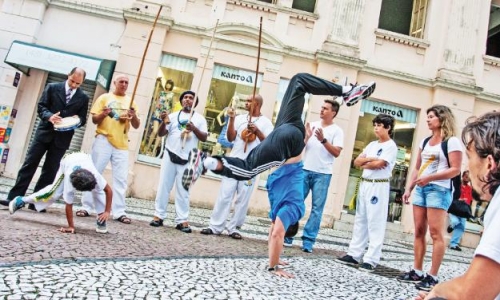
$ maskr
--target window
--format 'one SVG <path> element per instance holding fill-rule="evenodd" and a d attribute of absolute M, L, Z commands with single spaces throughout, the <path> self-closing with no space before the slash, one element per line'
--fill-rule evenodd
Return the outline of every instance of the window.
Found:
<path fill-rule="evenodd" d="M 492 5 L 490 10 L 490 14 L 488 30 L 488 34 L 486 46 L 486 55 L 488 55 L 500 58 L 500 0 L 498 5 Z"/>
<path fill-rule="evenodd" d="M 425 23 L 428 5 L 428 0 L 383 0 L 382 3 L 379 19 L 379 23 L 378 27 L 382 29 L 422 39 L 424 36 Z"/>
<path fill-rule="evenodd" d="M 236 109 L 237 114 L 246 113 L 245 106 L 245 101 L 248 96 L 252 95 L 255 82 L 255 72 L 237 69 L 232 68 L 220 65 L 215 65 L 207 98 L 207 102 L 204 113 L 207 123 L 209 135 L 206 142 L 200 142 L 200 148 L 205 151 L 213 155 L 228 154 L 230 150 L 230 146 L 225 137 L 225 132 L 224 127 L 227 123 L 226 109 L 230 106 Z M 259 94 L 259 89 L 262 83 L 262 74 L 258 74 L 256 94 Z"/>
<path fill-rule="evenodd" d="M 316 1 L 314 0 L 293 0 L 292 4 L 292 8 L 300 10 L 309 12 L 314 13 Z"/>
<path fill-rule="evenodd" d="M 268 3 L 272 4 L 276 4 L 276 1 L 278 0 L 257 0 L 259 1 Z"/>
<path fill-rule="evenodd" d="M 181 93 L 191 88 L 194 73 L 196 65 L 196 60 L 165 54 L 163 57 L 157 72 L 155 86 L 143 136 L 139 152 L 138 160 L 155 164 L 161 164 L 161 157 L 163 153 L 164 145 L 164 138 L 159 137 L 157 134 L 161 120 L 159 120 L 159 116 L 162 111 L 176 112 L 182 109 L 179 99 Z"/>

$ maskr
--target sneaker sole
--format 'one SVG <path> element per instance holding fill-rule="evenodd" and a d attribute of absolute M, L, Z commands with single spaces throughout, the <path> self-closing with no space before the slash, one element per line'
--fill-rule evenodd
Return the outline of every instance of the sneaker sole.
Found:
<path fill-rule="evenodd" d="M 371 82 L 363 91 L 361 94 L 353 98 L 348 102 L 346 102 L 346 105 L 349 107 L 354 105 L 361 100 L 368 98 L 374 91 L 376 87 L 376 83 L 375 82 Z"/>
<path fill-rule="evenodd" d="M 416 284 L 421 282 L 421 280 L 416 281 L 414 280 L 404 280 L 397 278 L 396 279 L 400 282 L 407 283 L 411 283 Z"/>
<path fill-rule="evenodd" d="M 16 206 L 16 202 L 17 202 L 15 198 L 14 200 L 10 201 L 9 206 L 9 210 L 10 214 L 14 214 L 17 211 Z"/>
<path fill-rule="evenodd" d="M 420 290 L 424 291 L 429 292 L 431 291 L 433 287 L 427 288 L 428 287 L 424 287 L 414 286 L 419 290 Z"/>
<path fill-rule="evenodd" d="M 103 230 L 101 229 L 97 229 L 96 227 L 96 232 L 99 233 L 107 233 L 108 232 L 107 229 Z"/>
<path fill-rule="evenodd" d="M 284 247 L 291 247 L 294 245 L 292 244 L 283 244 Z"/>
<path fill-rule="evenodd" d="M 358 270 L 369 273 L 371 273 L 375 271 L 375 269 L 369 269 L 361 268 L 362 267 L 358 268 Z"/>

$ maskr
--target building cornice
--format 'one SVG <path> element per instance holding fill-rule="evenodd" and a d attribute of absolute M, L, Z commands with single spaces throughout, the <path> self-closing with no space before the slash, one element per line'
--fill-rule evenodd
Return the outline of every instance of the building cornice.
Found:
<path fill-rule="evenodd" d="M 322 50 L 320 50 L 315 53 L 315 61 L 321 62 L 334 63 L 334 64 L 358 70 L 360 70 L 364 68 L 367 62 L 364 60 L 350 56 L 346 56 L 339 54 Z"/>
<path fill-rule="evenodd" d="M 487 92 L 483 92 L 476 96 L 477 99 L 480 100 L 496 103 L 500 105 L 500 95 L 498 94 L 491 93 Z"/>
<path fill-rule="evenodd" d="M 135 9 L 130 8 L 128 9 L 123 9 L 123 18 L 128 21 L 133 20 L 138 22 L 150 24 L 154 23 L 156 16 L 156 12 L 155 14 L 151 13 L 143 13 L 145 12 L 135 10 Z M 168 6 L 163 6 L 162 11 L 157 21 L 157 24 L 164 25 L 168 27 L 172 27 L 174 23 L 173 19 L 167 16 L 171 16 L 171 8 Z"/>
<path fill-rule="evenodd" d="M 65 0 L 37 0 L 46 3 L 51 7 L 88 14 L 93 16 L 100 17 L 117 20 L 123 20 L 123 16 L 122 9 L 109 8 L 109 7 L 97 5 L 81 2 Z"/>
<path fill-rule="evenodd" d="M 231 4 L 239 6 L 245 7 L 256 10 L 260 10 L 265 12 L 274 13 L 278 13 L 278 12 L 286 14 L 293 18 L 301 20 L 310 21 L 316 21 L 319 19 L 319 15 L 315 13 L 312 13 L 295 9 L 274 4 L 270 4 L 265 2 L 253 0 L 229 0 L 226 4 Z"/>

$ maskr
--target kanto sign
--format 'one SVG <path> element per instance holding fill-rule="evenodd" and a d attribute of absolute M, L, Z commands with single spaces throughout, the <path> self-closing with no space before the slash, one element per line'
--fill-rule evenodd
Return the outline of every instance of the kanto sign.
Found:
<path fill-rule="evenodd" d="M 403 119 L 403 111 L 399 109 L 399 110 L 392 109 L 379 107 L 373 104 L 372 111 L 378 113 L 382 113 L 395 117 Z"/>
<path fill-rule="evenodd" d="M 253 84 L 254 80 L 252 75 L 245 75 L 237 74 L 229 72 L 222 71 L 221 70 L 220 77 L 230 79 L 233 81 L 239 81 L 243 83 L 246 83 Z"/>

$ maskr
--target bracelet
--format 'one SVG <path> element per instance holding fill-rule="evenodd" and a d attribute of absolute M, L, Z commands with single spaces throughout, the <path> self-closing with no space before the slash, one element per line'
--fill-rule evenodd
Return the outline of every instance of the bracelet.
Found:
<path fill-rule="evenodd" d="M 278 265 L 273 266 L 275 267 L 269 267 L 268 270 L 270 272 L 274 271 L 278 271 L 279 267 L 278 269 Z"/>

